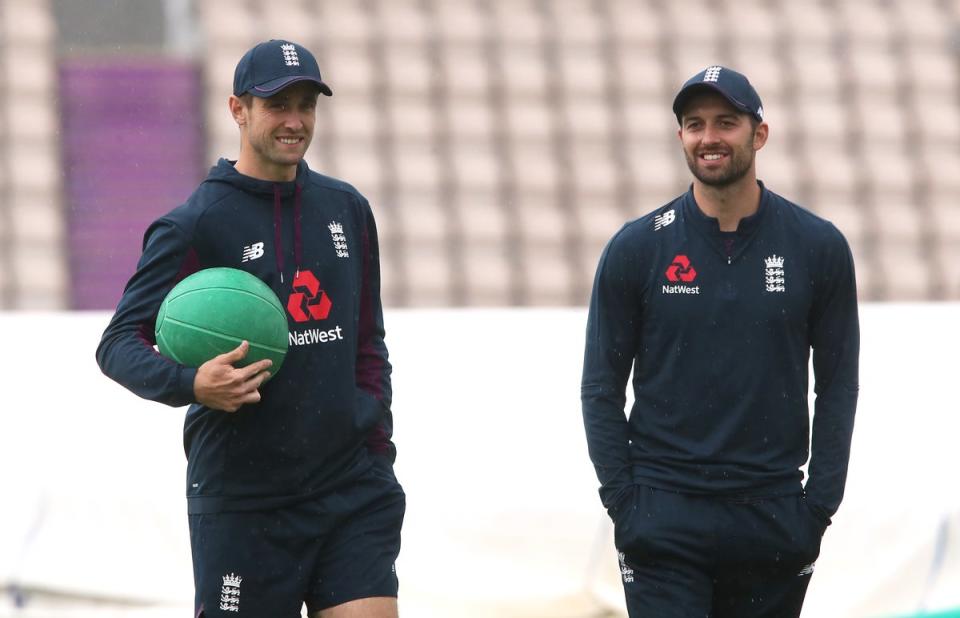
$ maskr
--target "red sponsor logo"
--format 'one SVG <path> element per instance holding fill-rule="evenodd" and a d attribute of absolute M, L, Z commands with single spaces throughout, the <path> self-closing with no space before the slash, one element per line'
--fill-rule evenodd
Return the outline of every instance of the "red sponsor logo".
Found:
<path fill-rule="evenodd" d="M 687 256 L 683 255 L 677 255 L 671 264 L 667 269 L 665 274 L 668 280 L 672 282 L 691 282 L 695 279 L 697 274 L 695 269 L 691 264 Z"/>
<path fill-rule="evenodd" d="M 299 271 L 293 282 L 294 292 L 290 294 L 287 304 L 287 309 L 296 322 L 304 322 L 312 320 L 323 320 L 327 318 L 332 307 L 332 303 L 325 291 L 320 288 L 320 283 L 314 274 L 309 270 Z"/>

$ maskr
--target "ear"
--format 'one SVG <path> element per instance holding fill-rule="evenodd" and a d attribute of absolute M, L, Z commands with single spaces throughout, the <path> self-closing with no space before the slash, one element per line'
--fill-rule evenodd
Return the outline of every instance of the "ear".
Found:
<path fill-rule="evenodd" d="M 753 145 L 755 151 L 760 150 L 765 144 L 769 135 L 769 127 L 767 123 L 761 122 L 757 127 L 754 134 Z"/>
<path fill-rule="evenodd" d="M 228 105 L 230 112 L 238 126 L 241 127 L 246 124 L 246 107 L 238 97 L 231 95 L 228 101 Z"/>

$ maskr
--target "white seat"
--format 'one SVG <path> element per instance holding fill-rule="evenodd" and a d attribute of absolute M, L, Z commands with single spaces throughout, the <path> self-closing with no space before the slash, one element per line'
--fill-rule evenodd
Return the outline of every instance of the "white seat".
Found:
<path fill-rule="evenodd" d="M 930 95 L 948 98 L 955 98 L 958 85 L 958 79 L 954 56 L 949 51 L 949 47 L 932 47 L 928 45 L 910 45 L 904 51 L 907 69 L 913 89 L 920 93 L 919 102 L 922 108 Z"/>
<path fill-rule="evenodd" d="M 780 29 L 778 21 L 779 16 L 771 10 L 770 3 L 763 0 L 738 0 L 734 2 L 723 2 L 719 3 L 725 13 L 723 21 L 724 27 L 732 40 L 750 45 L 759 44 L 766 46 L 776 43 L 777 35 Z M 747 74 L 752 80 L 753 74 L 748 72 Z"/>
<path fill-rule="evenodd" d="M 507 249 L 502 243 L 477 243 L 469 240 L 463 247 L 464 275 L 467 286 L 467 303 L 472 306 L 509 306 L 512 302 L 511 296 L 514 280 L 517 275 L 510 260 Z"/>
<path fill-rule="evenodd" d="M 599 47 L 592 45 L 581 45 L 566 45 L 560 49 L 560 69 L 563 79 L 563 84 L 569 100 L 573 102 L 582 97 L 593 98 L 603 96 L 608 76 L 608 66 L 606 60 L 601 56 Z"/>
<path fill-rule="evenodd" d="M 661 24 L 660 15 L 649 2 L 639 2 L 635 0 L 609 0 L 600 4 L 601 8 L 610 12 L 610 21 L 613 29 L 609 34 L 630 45 L 636 45 L 645 47 L 653 52 L 661 40 L 668 35 L 665 31 L 665 27 Z"/>
<path fill-rule="evenodd" d="M 943 193 L 952 192 L 955 200 L 957 194 L 960 190 L 960 153 L 957 153 L 955 144 L 949 143 L 942 143 L 938 141 L 927 144 L 920 155 L 924 166 L 931 191 L 935 193 Z"/>
<path fill-rule="evenodd" d="M 930 211 L 936 236 L 945 244 L 953 244 L 960 247 L 960 204 L 953 193 L 939 193 L 931 196 L 930 203 Z"/>
<path fill-rule="evenodd" d="M 0 55 L 3 82 L 8 93 L 13 91 L 22 96 L 26 96 L 30 94 L 38 94 L 52 99 L 56 90 L 56 62 L 52 48 L 44 45 L 7 48 Z"/>
<path fill-rule="evenodd" d="M 18 243 L 46 244 L 54 247 L 66 239 L 65 224 L 58 194 L 52 191 L 33 190 L 14 193 L 8 199 L 7 205 L 13 234 Z"/>
<path fill-rule="evenodd" d="M 425 242 L 418 238 L 408 238 L 402 250 L 407 267 L 406 292 L 409 307 L 427 307 L 448 306 L 451 302 L 451 284 L 452 276 L 448 249 L 445 243 Z"/>
<path fill-rule="evenodd" d="M 883 250 L 877 255 L 883 271 L 888 300 L 911 301 L 921 300 L 927 298 L 932 288 L 932 270 L 928 259 L 921 250 L 919 245 L 914 243 L 901 244 L 893 243 L 886 243 Z"/>
<path fill-rule="evenodd" d="M 369 98 L 375 81 L 379 79 L 380 72 L 375 65 L 367 47 L 364 43 L 344 42 L 330 45 L 325 48 L 325 57 L 320 67 L 323 78 L 330 86 L 334 93 L 334 98 L 338 98 L 344 95 Z"/>
<path fill-rule="evenodd" d="M 589 298 L 588 294 L 578 303 L 573 302 L 573 283 L 568 254 L 565 247 L 561 245 L 545 245 L 537 246 L 525 243 L 522 250 L 523 260 L 524 288 L 527 294 L 527 304 L 542 306 L 562 306 L 576 304 L 586 304 Z"/>
<path fill-rule="evenodd" d="M 532 140 L 545 141 L 549 139 L 554 129 L 553 111 L 549 106 L 548 102 L 541 100 L 524 100 L 513 101 L 506 107 L 509 134 L 515 139 L 528 142 Z"/>
<path fill-rule="evenodd" d="M 441 120 L 438 116 L 439 110 L 434 108 L 431 101 L 418 97 L 411 97 L 395 100 L 387 109 L 391 129 L 401 144 L 406 144 L 411 141 L 418 142 L 431 141 L 435 136 L 438 124 Z"/>
<path fill-rule="evenodd" d="M 446 59 L 443 64 L 444 76 L 449 91 L 452 98 L 472 98 L 481 99 L 487 96 L 490 86 L 490 71 L 485 49 L 481 46 L 472 44 L 468 45 L 453 41 L 445 50 Z"/>
<path fill-rule="evenodd" d="M 397 197 L 396 210 L 398 224 L 406 243 L 414 245 L 421 244 L 431 244 L 438 245 L 446 242 L 449 234 L 450 226 L 450 220 L 446 205 L 439 203 L 439 199 L 434 191 L 408 189 L 404 188 Z"/>
<path fill-rule="evenodd" d="M 574 179 L 577 189 L 584 192 L 595 193 L 612 194 L 615 189 L 617 171 L 615 170 L 609 141 L 602 139 L 580 139 L 570 153 L 571 161 L 573 165 Z"/>
<path fill-rule="evenodd" d="M 840 74 L 840 64 L 838 58 L 833 54 L 829 45 L 822 41 L 815 39 L 810 41 L 798 40 L 795 44 L 788 47 L 788 52 L 790 56 L 791 79 L 795 80 L 801 99 L 817 99 L 827 95 L 835 98 L 839 96 L 841 79 Z"/>
<path fill-rule="evenodd" d="M 885 148 L 878 146 L 867 149 L 857 164 L 863 166 L 872 187 L 879 194 L 907 194 L 912 189 L 915 179 L 913 173 L 913 168 L 904 151 L 898 148 Z"/>
<path fill-rule="evenodd" d="M 463 98 L 450 100 L 448 111 L 450 118 L 450 131 L 457 140 L 486 140 L 492 136 L 494 129 L 494 122 L 492 109 L 484 99 Z"/>
<path fill-rule="evenodd" d="M 837 10 L 835 16 L 844 32 L 851 37 L 854 49 L 865 43 L 870 44 L 886 44 L 890 39 L 892 32 L 892 24 L 890 12 L 881 3 L 867 0 L 846 0 L 835 5 Z"/>
<path fill-rule="evenodd" d="M 5 0 L 0 7 L 0 24 L 3 40 L 9 44 L 19 45 L 24 44 L 35 46 L 39 44 L 45 46 L 56 38 L 56 29 L 50 4 L 48 0 Z"/>
<path fill-rule="evenodd" d="M 330 173 L 347 181 L 366 194 L 376 187 L 380 187 L 385 175 L 383 158 L 377 147 L 377 143 L 373 141 L 350 139 L 338 139 L 335 143 L 335 169 L 330 169 Z"/>
<path fill-rule="evenodd" d="M 345 140 L 359 139 L 367 141 L 374 141 L 380 132 L 384 120 L 380 116 L 380 110 L 376 109 L 375 104 L 369 97 L 337 92 L 334 96 L 319 103 L 324 106 L 329 106 L 329 110 L 331 121 L 330 131 L 340 139 Z"/>
<path fill-rule="evenodd" d="M 499 158 L 488 140 L 455 141 L 455 147 L 452 154 L 454 170 L 458 183 L 464 192 L 471 193 L 478 191 L 493 191 L 500 183 L 503 163 Z"/>
<path fill-rule="evenodd" d="M 595 248 L 602 248 L 623 225 L 631 218 L 624 210 L 624 205 L 616 203 L 613 195 L 580 193 L 577 198 L 576 211 L 576 225 L 583 241 L 586 245 Z M 596 264 L 600 252 L 595 252 L 583 257 L 589 263 Z"/>
<path fill-rule="evenodd" d="M 439 172 L 437 156 L 429 142 L 412 140 L 402 144 L 396 155 L 395 163 L 399 179 L 403 188 L 409 188 L 421 191 L 432 191 L 437 188 L 439 180 Z"/>
<path fill-rule="evenodd" d="M 340 0 L 310 0 L 316 7 L 318 11 L 318 35 L 330 42 L 330 47 L 335 48 L 342 44 L 361 45 L 379 35 L 378 21 L 375 14 L 368 9 L 373 3 L 363 2 L 344 2 Z"/>
<path fill-rule="evenodd" d="M 833 143 L 837 148 L 845 138 L 849 124 L 846 105 L 835 97 L 826 96 L 822 97 L 801 98 L 798 102 L 797 116 L 795 118 L 804 136 L 812 143 L 818 147 L 827 147 Z"/>
<path fill-rule="evenodd" d="M 252 42 L 259 41 L 260 29 L 256 13 L 250 8 L 248 3 L 231 0 L 207 0 L 196 4 L 208 49 L 215 49 L 224 44 L 240 45 L 247 49 L 252 46 Z"/>
<path fill-rule="evenodd" d="M 871 96 L 860 96 L 848 103 L 852 108 L 863 133 L 864 146 L 867 151 L 873 151 L 878 148 L 895 149 L 902 148 L 906 138 L 908 119 L 904 116 L 912 116 L 911 112 L 903 110 L 903 101 L 892 95 L 883 94 Z"/>
<path fill-rule="evenodd" d="M 13 155 L 8 157 L 9 176 L 8 181 L 12 186 L 26 190 L 33 190 L 42 191 L 49 188 L 58 186 L 61 178 L 61 173 L 58 147 L 47 140 L 46 142 L 28 142 L 17 145 L 12 149 Z"/>
<path fill-rule="evenodd" d="M 879 233 L 879 239 L 881 246 L 886 247 L 889 243 L 900 244 L 919 244 L 922 238 L 923 213 L 910 201 L 908 195 L 894 196 L 882 193 L 876 197 L 873 211 L 875 224 Z"/>
<path fill-rule="evenodd" d="M 5 117 L 3 125 L 6 129 L 6 138 L 29 143 L 39 140 L 44 141 L 52 141 L 58 137 L 60 127 L 58 116 L 51 103 L 40 103 L 33 98 L 25 99 L 17 97 L 8 97 L 7 104 L 0 109 Z"/>
<path fill-rule="evenodd" d="M 579 47 L 584 50 L 595 48 L 603 36 L 602 28 L 595 5 L 591 0 L 565 0 L 561 2 L 551 2 L 544 4 L 553 14 L 552 16 L 556 34 L 562 48 L 570 48 Z"/>
<path fill-rule="evenodd" d="M 502 66 L 502 75 L 492 75 L 490 79 L 501 80 L 510 97 L 528 97 L 540 99 L 544 96 L 546 88 L 546 70 L 539 47 L 531 45 L 521 45 L 512 44 L 503 47 L 499 61 Z"/>
<path fill-rule="evenodd" d="M 494 190 L 472 190 L 461 192 L 457 205 L 457 218 L 462 236 L 468 244 L 496 245 L 505 243 L 508 225 L 512 227 L 516 226 L 516 220 L 508 220 L 506 208 L 499 201 L 499 197 Z"/>
<path fill-rule="evenodd" d="M 508 2 L 493 2 L 492 7 L 494 14 L 494 29 L 499 39 L 511 45 L 516 44 L 538 45 L 542 39 L 545 26 L 539 10 L 534 0 L 512 0 Z"/>
<path fill-rule="evenodd" d="M 428 18 L 424 11 L 421 3 L 416 0 L 379 0 L 375 3 L 378 8 L 380 23 L 384 26 L 380 35 L 387 41 L 408 43 L 416 45 L 425 45 L 432 24 L 428 23 Z"/>
<path fill-rule="evenodd" d="M 561 211 L 552 194 L 525 194 L 520 196 L 512 220 L 508 221 L 508 225 L 514 226 L 523 239 L 523 245 L 537 245 L 558 244 L 563 242 L 568 232 L 568 225 L 567 214 Z"/>
<path fill-rule="evenodd" d="M 845 192 L 852 193 L 856 179 L 857 170 L 854 169 L 853 163 L 847 154 L 835 148 L 817 148 L 809 148 L 804 154 L 805 160 L 805 165 L 811 172 L 810 180 L 813 187 L 834 192 Z"/>
<path fill-rule="evenodd" d="M 631 102 L 639 99 L 657 101 L 662 105 L 667 102 L 667 93 L 672 92 L 680 86 L 682 82 L 667 84 L 667 75 L 657 49 L 647 44 L 629 42 L 619 47 L 618 70 L 613 77 L 618 87 L 622 88 Z"/>
<path fill-rule="evenodd" d="M 858 90 L 865 92 L 872 96 L 877 93 L 894 93 L 899 85 L 900 76 L 899 71 L 899 63 L 885 40 L 876 43 L 864 42 L 863 44 L 851 46 L 848 57 L 850 74 Z"/>
<path fill-rule="evenodd" d="M 783 1 L 775 3 L 779 11 L 781 23 L 789 25 L 791 35 L 805 46 L 810 46 L 822 49 L 828 44 L 836 29 L 836 16 L 822 4 L 814 2 L 798 2 Z"/>
<path fill-rule="evenodd" d="M 934 250 L 934 258 L 940 266 L 941 276 L 937 284 L 941 292 L 943 300 L 954 301 L 960 300 L 960 273 L 954 266 L 960 263 L 960 243 L 938 243 Z"/>
<path fill-rule="evenodd" d="M 788 68 L 783 66 L 776 53 L 775 46 L 776 42 L 770 43 L 762 40 L 758 41 L 740 41 L 734 44 L 731 62 L 731 67 L 747 76 L 749 80 L 760 95 L 764 103 L 764 108 L 768 108 L 768 100 L 780 97 L 784 89 L 784 81 L 791 79 L 791 73 Z"/>
<path fill-rule="evenodd" d="M 612 122 L 610 114 L 611 110 L 607 99 L 599 96 L 585 96 L 570 96 L 565 115 L 565 119 L 571 134 L 571 139 L 578 144 L 583 140 L 606 140 L 610 135 L 612 127 Z"/>
<path fill-rule="evenodd" d="M 390 44 L 386 51 L 386 77 L 391 92 L 397 96 L 425 96 L 429 93 L 433 80 L 434 70 L 430 63 L 426 53 L 426 49 L 423 45 L 405 43 Z"/>
<path fill-rule="evenodd" d="M 478 43 L 487 35 L 489 25 L 486 16 L 479 11 L 478 3 L 461 0 L 436 0 L 433 4 L 439 29 L 443 38 L 451 44 Z"/>
<path fill-rule="evenodd" d="M 548 192 L 555 190 L 559 179 L 559 172 L 551 144 L 547 141 L 530 140 L 515 142 L 511 150 L 514 164 L 516 168 L 516 181 L 520 190 Z"/>

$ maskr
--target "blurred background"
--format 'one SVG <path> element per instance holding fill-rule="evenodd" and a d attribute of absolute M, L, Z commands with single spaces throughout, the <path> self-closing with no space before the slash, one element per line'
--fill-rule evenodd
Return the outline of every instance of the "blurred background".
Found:
<path fill-rule="evenodd" d="M 864 479 L 849 516 L 842 510 L 830 535 L 864 535 L 834 562 L 835 584 L 804 616 L 960 615 L 956 490 L 943 474 L 957 469 L 949 445 L 934 450 L 921 440 L 902 458 L 903 478 L 921 512 L 876 507 L 892 469 L 888 440 L 903 440 L 903 420 L 940 438 L 957 435 L 956 406 L 942 391 L 954 378 L 960 283 L 960 0 L 0 0 L 0 340 L 14 388 L 0 409 L 0 509 L 6 512 L 0 539 L 0 616 L 162 615 L 142 602 L 178 607 L 170 616 L 189 613 L 190 589 L 178 414 L 138 400 L 101 378 L 92 358 L 97 339 L 135 266 L 147 224 L 185 200 L 218 157 L 237 158 L 240 137 L 226 107 L 235 63 L 251 45 L 269 38 L 289 38 L 313 50 L 335 95 L 321 101 L 309 164 L 318 171 L 348 180 L 370 199 L 379 225 L 388 339 L 397 369 L 398 439 L 411 493 L 430 493 L 428 479 L 459 487 L 456 478 L 434 478 L 423 454 L 438 446 L 430 433 L 458 428 L 484 438 L 457 445 L 491 497 L 517 479 L 516 465 L 491 470 L 485 448 L 505 441 L 504 426 L 539 428 L 557 413 L 565 423 L 526 464 L 548 459 L 570 474 L 536 509 L 485 511 L 483 529 L 458 529 L 439 543 L 437 521 L 411 510 L 408 530 L 458 553 L 457 563 L 499 552 L 486 569 L 511 576 L 480 594 L 444 580 L 451 599 L 408 604 L 406 616 L 468 616 L 465 604 L 488 616 L 616 616 L 622 609 L 615 565 L 582 436 L 578 392 L 583 316 L 596 261 L 607 239 L 625 222 L 666 203 L 690 184 L 669 104 L 684 79 L 715 63 L 747 73 L 761 95 L 772 136 L 758 156 L 758 174 L 771 189 L 837 223 L 853 247 L 864 316 L 864 350 L 880 355 L 864 363 L 864 399 L 885 409 L 862 433 L 877 437 L 876 450 L 855 451 L 850 480 Z M 127 453 L 154 488 L 111 507 L 90 498 L 89 477 L 117 467 L 120 429 L 127 435 L 165 435 L 151 466 L 143 463 L 143 443 Z M 97 544 L 81 551 L 64 541 L 39 542 L 61 516 L 73 543 L 96 521 L 129 548 L 151 541 L 150 551 L 123 559 L 149 588 L 124 584 L 118 558 Z M 531 583 L 521 550 L 534 531 L 549 533 L 536 560 L 575 573 L 552 590 Z M 860 574 L 862 594 L 850 601 L 851 577 L 879 538 L 905 544 L 885 576 Z M 447 400 L 436 400 L 437 359 L 451 354 L 442 344 L 474 333 L 456 361 L 462 372 L 446 376 Z M 489 426 L 449 419 L 451 405 L 488 415 Z M 526 397 L 535 376 L 565 387 Z M 76 424 L 74 408 L 115 423 Z M 31 363 L 45 367 L 60 353 L 59 370 L 26 372 Z M 405 536 L 407 563 L 416 571 L 416 545 Z M 72 480 L 64 503 L 61 463 Z M 430 590 L 430 580 L 411 578 L 413 589 Z M 906 572 L 918 580 L 894 593 Z M 561 540 L 578 535 L 583 543 L 566 547 Z M 481 390 L 462 376 L 484 377 Z M 144 525 L 144 504 L 156 514 Z M 74 432 L 49 432 L 63 422 Z M 556 499 L 572 486 L 576 498 Z"/>

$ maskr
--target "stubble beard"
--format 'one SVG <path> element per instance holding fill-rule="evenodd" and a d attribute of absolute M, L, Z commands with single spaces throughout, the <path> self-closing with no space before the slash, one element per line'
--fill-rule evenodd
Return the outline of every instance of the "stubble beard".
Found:
<path fill-rule="evenodd" d="M 729 164 L 726 168 L 709 174 L 702 172 L 698 166 L 700 160 L 696 155 L 692 156 L 685 151 L 685 156 L 688 167 L 695 178 L 705 185 L 717 188 L 724 188 L 736 183 L 747 175 L 754 161 L 755 153 L 751 150 L 746 150 L 747 154 L 737 147 L 732 153 Z"/>

